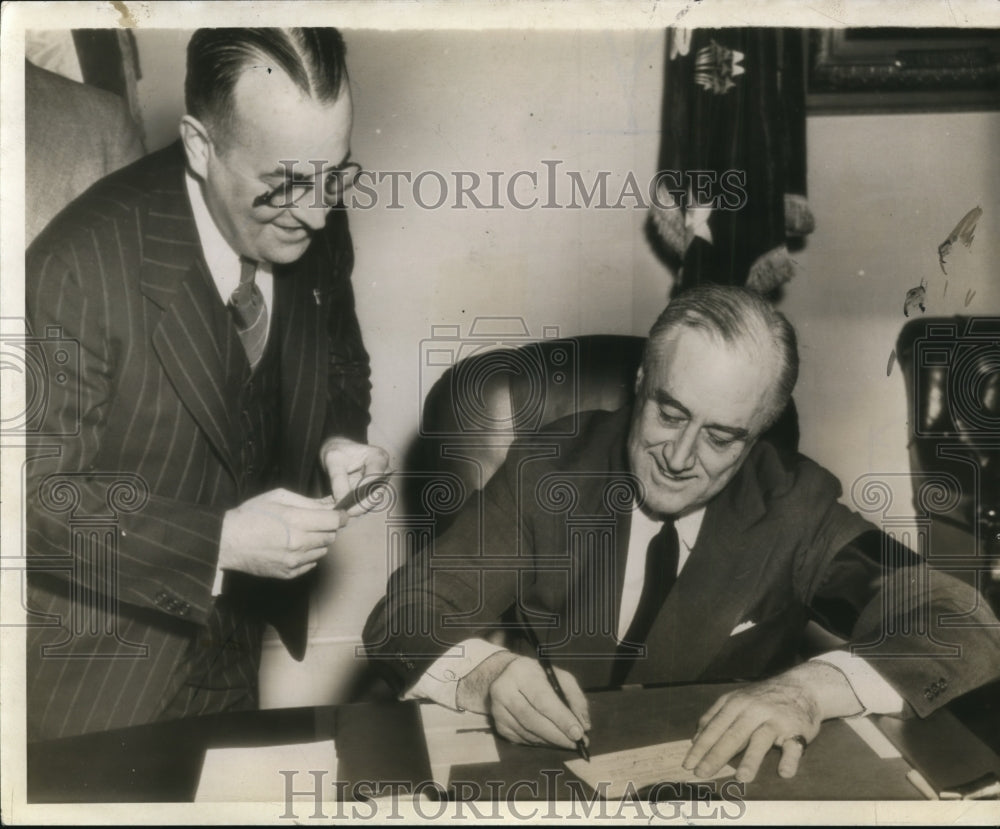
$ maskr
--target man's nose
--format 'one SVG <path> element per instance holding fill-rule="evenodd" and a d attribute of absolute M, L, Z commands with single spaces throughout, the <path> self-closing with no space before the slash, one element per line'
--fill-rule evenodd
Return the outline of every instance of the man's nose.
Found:
<path fill-rule="evenodd" d="M 302 203 L 297 205 L 293 208 L 293 212 L 296 218 L 313 230 L 317 231 L 323 228 L 326 222 L 327 216 L 332 208 L 326 206 L 321 204 L 315 205 L 309 199 L 304 199 Z"/>
<path fill-rule="evenodd" d="M 689 423 L 672 443 L 668 442 L 664 446 L 663 457 L 670 473 L 678 473 L 690 470 L 694 466 L 696 459 L 696 442 L 699 429 L 693 424 Z"/>

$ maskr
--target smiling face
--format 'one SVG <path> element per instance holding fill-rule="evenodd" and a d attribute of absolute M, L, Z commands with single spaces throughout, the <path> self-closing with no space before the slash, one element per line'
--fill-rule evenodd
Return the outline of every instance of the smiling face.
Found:
<path fill-rule="evenodd" d="M 337 100 L 330 102 L 315 101 L 295 85 L 282 71 L 248 66 L 233 88 L 234 117 L 228 135 L 216 141 L 202 123 L 187 115 L 182 122 L 182 134 L 192 171 L 201 179 L 205 200 L 215 223 L 234 252 L 251 259 L 280 264 L 296 261 L 305 253 L 316 231 L 324 227 L 329 210 L 319 197 L 324 175 L 349 157 L 352 120 L 352 101 L 346 82 Z M 285 181 L 290 171 L 282 162 L 295 161 L 295 177 L 316 181 L 320 191 L 291 207 L 254 206 L 255 199 Z"/>
<path fill-rule="evenodd" d="M 631 468 L 644 486 L 646 510 L 663 516 L 685 514 L 706 505 L 732 479 L 766 425 L 767 405 L 777 377 L 778 358 L 772 349 L 729 344 L 700 329 L 681 327 L 677 333 L 668 334 L 655 345 L 645 372 L 641 369 L 637 380 L 637 396 L 627 443 Z"/>

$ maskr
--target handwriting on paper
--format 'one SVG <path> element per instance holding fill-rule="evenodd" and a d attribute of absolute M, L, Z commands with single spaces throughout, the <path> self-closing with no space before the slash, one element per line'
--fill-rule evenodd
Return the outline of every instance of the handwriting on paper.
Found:
<path fill-rule="evenodd" d="M 949 254 L 954 243 L 960 240 L 965 247 L 971 247 L 977 223 L 983 212 L 979 205 L 971 210 L 964 216 L 938 248 L 939 263 L 943 273 L 947 275 L 945 259 Z"/>
<path fill-rule="evenodd" d="M 609 799 L 621 799 L 630 789 L 634 791 L 661 782 L 686 783 L 731 776 L 736 770 L 726 764 L 714 775 L 703 777 L 683 768 L 682 763 L 692 743 L 689 739 L 632 749 L 592 756 L 590 762 L 578 758 L 564 762 L 566 767 L 594 790 Z"/>

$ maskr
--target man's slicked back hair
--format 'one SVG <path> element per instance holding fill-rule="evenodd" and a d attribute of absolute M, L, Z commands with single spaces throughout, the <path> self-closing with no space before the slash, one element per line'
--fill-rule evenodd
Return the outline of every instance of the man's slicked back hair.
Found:
<path fill-rule="evenodd" d="M 779 360 L 778 374 L 766 413 L 765 428 L 773 424 L 788 404 L 798 376 L 799 364 L 796 333 L 787 318 L 756 292 L 741 287 L 706 284 L 686 290 L 671 300 L 651 328 L 643 359 L 644 375 L 648 376 L 661 342 L 667 341 L 683 328 L 702 330 L 731 346 L 772 347 Z"/>
<path fill-rule="evenodd" d="M 185 90 L 186 111 L 213 131 L 213 141 L 226 145 L 234 119 L 233 91 L 240 76 L 248 67 L 264 72 L 282 71 L 306 94 L 321 103 L 331 103 L 337 99 L 347 76 L 344 42 L 337 28 L 220 28 L 196 30 L 188 45 Z"/>

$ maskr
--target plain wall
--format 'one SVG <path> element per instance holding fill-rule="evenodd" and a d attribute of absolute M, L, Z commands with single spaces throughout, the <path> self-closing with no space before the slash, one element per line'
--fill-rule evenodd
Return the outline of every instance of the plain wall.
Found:
<path fill-rule="evenodd" d="M 886 370 L 901 325 L 905 292 L 926 280 L 928 314 L 998 313 L 1000 288 L 991 271 L 998 252 L 1000 113 L 811 116 L 808 120 L 809 199 L 818 227 L 795 257 L 800 269 L 780 305 L 798 327 L 803 363 L 797 394 L 803 450 L 837 474 L 847 488 L 864 473 L 904 473 L 908 470 L 905 391 L 899 366 Z M 439 171 L 451 183 L 455 172 L 534 172 L 544 181 L 544 160 L 560 161 L 559 174 L 577 170 L 588 184 L 604 169 L 613 202 L 629 170 L 643 183 L 654 174 L 658 149 L 665 36 L 661 29 L 632 32 L 345 32 L 355 109 L 352 154 L 368 171 Z M 425 364 L 434 326 L 457 326 L 462 344 L 477 317 L 511 317 L 531 335 L 600 333 L 645 334 L 669 294 L 671 275 L 656 259 L 643 236 L 644 209 L 514 209 L 454 209 L 454 185 L 448 203 L 437 209 L 423 209 L 408 195 L 392 210 L 381 186 L 379 206 L 351 212 L 356 253 L 354 288 L 373 371 L 372 441 L 388 448 L 397 467 L 415 433 L 423 395 L 445 366 Z M 388 571 L 386 518 L 377 513 L 346 527 L 325 564 L 322 588 L 315 597 L 309 654 L 301 665 L 292 662 L 273 638 L 265 650 L 261 694 L 265 705 L 311 704 L 345 699 L 361 664 L 355 651 L 363 621 L 382 592 Z M 143 77 L 138 86 L 151 150 L 174 140 L 182 105 L 183 49 L 190 32 L 137 29 Z M 978 204 L 985 210 L 971 248 L 955 245 L 943 276 L 936 248 L 967 211 Z M 516 196 L 525 202 L 535 195 L 523 179 Z M 567 181 L 561 176 L 557 202 L 569 203 Z M 438 189 L 428 180 L 423 199 L 433 201 Z"/>
<path fill-rule="evenodd" d="M 839 475 L 846 492 L 863 473 L 907 473 L 907 402 L 901 369 L 889 359 L 906 318 L 903 313 L 906 291 L 925 282 L 927 316 L 996 315 L 1000 310 L 1000 284 L 996 264 L 1000 250 L 1000 113 L 939 113 L 935 114 L 849 115 L 809 117 L 807 125 L 809 201 L 818 223 L 804 250 L 796 254 L 801 273 L 788 287 L 782 309 L 795 323 L 799 336 L 802 367 L 795 398 L 799 407 L 803 451 Z M 970 248 L 954 243 L 942 273 L 937 249 L 966 213 L 978 205 L 984 210 Z"/>

